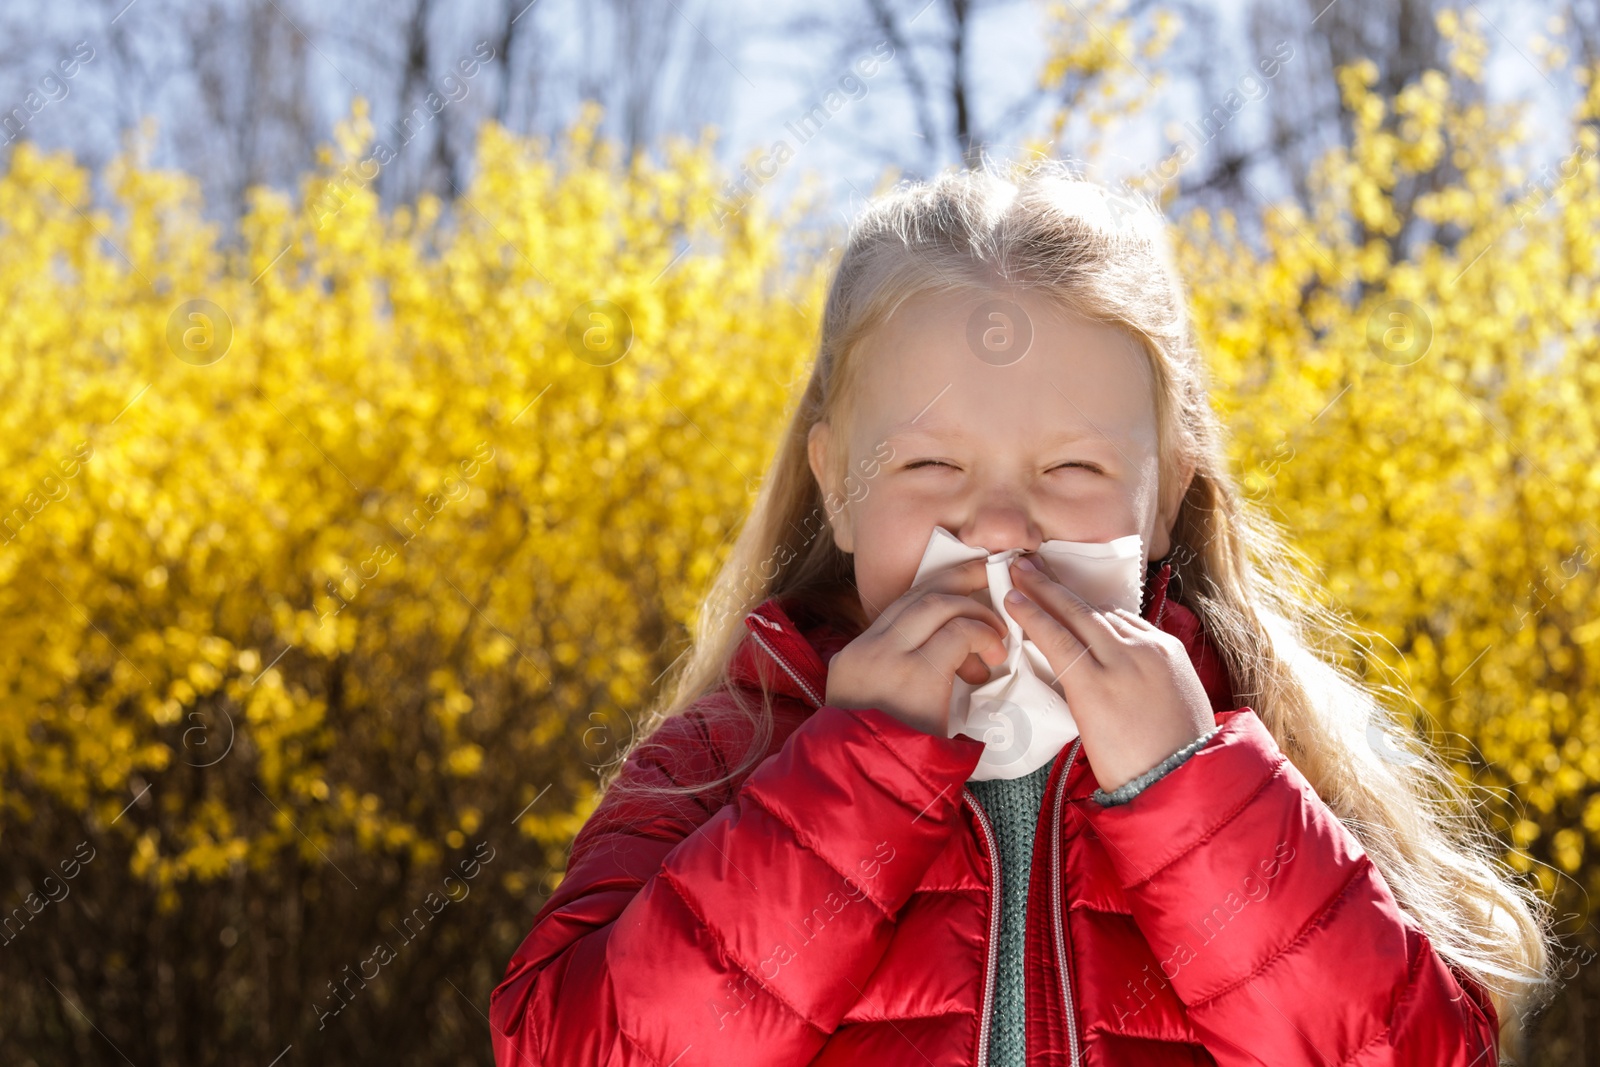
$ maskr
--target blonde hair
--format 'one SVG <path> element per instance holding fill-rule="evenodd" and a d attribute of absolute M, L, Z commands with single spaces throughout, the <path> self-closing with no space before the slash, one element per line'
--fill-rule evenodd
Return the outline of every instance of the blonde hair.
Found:
<path fill-rule="evenodd" d="M 1309 560 L 1291 548 L 1270 519 L 1246 503 L 1226 467 L 1222 430 L 1208 400 L 1208 381 L 1159 209 L 1134 193 L 1113 193 L 1055 160 L 1014 165 L 1008 177 L 991 169 L 946 172 L 929 183 L 904 183 L 870 203 L 854 223 L 829 291 L 814 368 L 749 518 L 707 596 L 690 653 L 651 714 L 649 734 L 714 692 L 697 710 L 741 721 L 750 738 L 746 758 L 719 777 L 683 786 L 684 791 L 732 785 L 763 758 L 772 739 L 771 694 L 763 681 L 760 704 L 747 705 L 727 670 L 746 629 L 744 615 L 769 596 L 793 598 L 827 617 L 850 618 L 855 602 L 851 559 L 835 546 L 826 520 L 841 504 L 820 488 L 809 467 L 807 441 L 814 423 L 850 426 L 855 356 L 864 337 L 908 298 L 925 293 L 1031 290 L 1084 319 L 1121 327 L 1147 355 L 1153 375 L 1164 487 L 1191 462 L 1194 470 L 1171 534 L 1185 602 L 1228 666 L 1236 704 L 1252 707 L 1282 750 L 1365 848 L 1401 906 L 1426 933 L 1438 955 L 1488 989 L 1506 1034 L 1509 1023 L 1552 984 L 1548 906 L 1502 864 L 1501 849 L 1447 765 L 1425 744 L 1394 748 L 1378 736 L 1405 736 L 1377 696 L 1406 694 L 1391 686 L 1362 682 L 1343 660 L 1356 646 L 1371 651 L 1364 631 L 1320 601 Z M 837 481 L 843 483 L 849 458 L 834 448 Z"/>

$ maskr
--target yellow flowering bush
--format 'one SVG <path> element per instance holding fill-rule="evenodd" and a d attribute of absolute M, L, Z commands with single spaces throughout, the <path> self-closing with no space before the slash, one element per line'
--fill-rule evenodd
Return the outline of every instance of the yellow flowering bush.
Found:
<path fill-rule="evenodd" d="M 1028 140 L 1026 149 L 1032 153 L 1095 157 L 1106 147 L 1106 131 L 1144 109 L 1167 78 L 1156 64 L 1182 29 L 1181 17 L 1173 10 L 1155 7 L 1140 17 L 1128 13 L 1129 0 L 1054 0 L 1046 6 L 1043 31 L 1048 51 L 1037 80 L 1038 87 L 1056 101 L 1048 140 Z M 1071 124 L 1086 125 L 1082 147 L 1064 142 Z"/>
<path fill-rule="evenodd" d="M 1595 957 L 1588 899 L 1600 889 L 1600 697 L 1600 612 L 1596 612 L 1600 501 L 1600 345 L 1594 328 L 1600 308 L 1600 82 L 1594 69 L 1575 72 L 1586 92 L 1566 125 L 1557 162 L 1528 170 L 1531 117 L 1522 105 L 1487 103 L 1451 89 L 1450 74 L 1469 85 L 1482 77 L 1485 26 L 1444 11 L 1438 25 L 1454 47 L 1450 72 L 1428 71 L 1390 100 L 1374 94 L 1376 67 L 1363 62 L 1338 73 L 1355 132 L 1349 150 L 1329 153 L 1315 175 L 1311 207 L 1265 206 L 1247 229 L 1235 215 L 1196 212 L 1178 221 L 1178 249 L 1238 470 L 1253 501 L 1287 524 L 1332 596 L 1377 636 L 1359 664 L 1413 714 L 1419 734 L 1448 753 L 1461 775 L 1494 791 L 1486 814 L 1507 845 L 1506 859 L 1551 898 L 1580 963 Z M 1537 1062 L 1572 1062 L 1579 1050 L 1552 1045 Z M 1600 991 L 1591 975 L 1567 994 L 1593 1001 Z M 1395 207 L 1401 193 L 1416 196 L 1410 226 Z M 1407 757 L 1380 733 L 1372 741 L 1399 763 Z"/>
<path fill-rule="evenodd" d="M 823 275 L 800 227 L 754 202 L 724 217 L 708 145 L 671 144 L 661 165 L 623 166 L 588 114 L 556 148 L 484 128 L 475 179 L 456 203 L 379 210 L 365 109 L 359 107 L 296 198 L 259 188 L 234 239 L 205 223 L 192 180 L 123 159 L 106 174 L 112 207 L 91 207 L 88 173 L 20 144 L 0 185 L 0 390 L 0 692 L 0 848 L 4 852 L 6 1010 L 0 1059 L 16 1063 L 51 1036 L 85 1030 L 67 997 L 136 1062 L 172 1062 L 183 1042 L 129 1007 L 155 996 L 207 1036 L 207 1056 L 305 1046 L 307 1059 L 362 1063 L 373 1049 L 487 1047 L 474 1009 L 561 870 L 566 845 L 595 802 L 596 769 L 624 746 L 652 683 L 678 654 L 695 599 L 750 498 L 809 348 Z M 404 919 L 475 855 L 471 899 L 442 913 L 425 950 L 403 948 Z M 81 906 L 71 922 L 27 903 L 80 839 L 97 853 L 69 885 Z M 354 992 L 340 984 L 350 966 L 370 975 L 374 945 L 387 940 L 396 959 Z"/>
<path fill-rule="evenodd" d="M 0 961 L 0 1061 L 26 1063 L 68 1047 L 80 1062 L 268 1062 L 292 1045 L 297 1062 L 483 1061 L 486 994 L 560 872 L 567 843 L 596 803 L 594 769 L 615 757 L 685 638 L 707 581 L 745 513 L 810 359 L 829 259 L 798 203 L 774 216 L 755 199 L 730 212 L 708 144 L 670 144 L 661 163 L 622 164 L 588 112 L 557 145 L 482 129 L 473 182 L 456 198 L 381 211 L 372 184 L 384 160 L 360 105 L 294 197 L 260 188 L 236 233 L 206 223 L 193 181 L 125 156 L 105 173 L 109 207 L 93 205 L 89 173 L 20 143 L 0 181 L 0 421 Z M 1596 434 L 1600 82 L 1589 72 L 1562 163 L 1538 176 L 1521 170 L 1519 111 L 1461 98 L 1452 85 L 1482 76 L 1482 28 L 1444 13 L 1452 64 L 1383 99 L 1370 64 L 1340 72 L 1355 138 L 1318 169 L 1309 210 L 1274 204 L 1252 220 L 1196 212 L 1174 221 L 1177 246 L 1237 466 L 1250 497 L 1286 522 L 1332 596 L 1380 636 L 1362 664 L 1416 697 L 1419 729 L 1500 799 L 1490 813 L 1513 862 L 1572 913 L 1600 883 L 1600 722 L 1595 705 Z M 1044 80 L 1059 90 L 1127 81 L 1126 57 L 1158 54 L 1171 24 L 1133 42 L 1124 19 L 1107 42 L 1063 37 Z M 1084 88 L 1078 116 L 1126 114 L 1138 100 Z"/>

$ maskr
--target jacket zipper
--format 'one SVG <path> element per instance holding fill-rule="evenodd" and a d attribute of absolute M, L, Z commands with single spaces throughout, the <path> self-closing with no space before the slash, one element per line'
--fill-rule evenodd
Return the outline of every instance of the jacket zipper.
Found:
<path fill-rule="evenodd" d="M 1069 1043 L 1069 1067 L 1078 1067 L 1080 1053 L 1075 1021 L 1069 964 L 1066 954 L 1061 882 L 1062 806 L 1066 782 L 1081 743 L 1081 736 L 1075 740 L 1059 779 L 1053 803 L 1052 866 L 1052 907 L 1054 923 L 1054 942 L 1064 1001 L 1066 1026 Z"/>
<path fill-rule="evenodd" d="M 1082 742 L 1081 734 L 1074 742 L 1059 779 L 1053 803 L 1052 831 L 1052 904 L 1055 953 L 1061 980 L 1069 1048 L 1069 1067 L 1078 1067 L 1080 1055 L 1071 987 L 1070 966 L 1066 955 L 1061 882 L 1062 806 L 1066 782 Z M 996 975 L 1000 916 L 1001 870 L 992 829 L 986 814 L 972 792 L 963 786 L 963 798 L 972 809 L 982 830 L 992 873 L 990 905 L 990 928 L 983 1005 L 981 1013 L 976 1067 L 988 1067 L 989 1028 Z M 751 636 L 819 708 L 824 700 L 755 629 L 751 629 Z M 1153 624 L 1158 625 L 1166 607 L 1164 596 Z"/>
<path fill-rule="evenodd" d="M 824 701 L 815 691 L 766 640 L 760 633 L 752 629 L 751 634 L 756 641 L 789 677 L 795 681 L 815 706 L 820 708 Z"/>
<path fill-rule="evenodd" d="M 990 928 L 986 959 L 986 972 L 982 1008 L 980 1012 L 978 1049 L 975 1067 L 987 1067 L 991 1017 L 993 1008 L 993 997 L 996 980 L 998 941 L 1000 933 L 1002 873 L 992 829 L 986 814 L 970 789 L 963 787 L 963 799 L 969 804 L 982 830 L 986 851 L 991 864 L 992 878 L 990 901 Z"/>
<path fill-rule="evenodd" d="M 997 967 L 998 942 L 1000 934 L 1002 875 L 996 842 L 987 816 L 974 794 L 964 786 L 962 791 L 964 800 L 972 810 L 982 831 L 986 851 L 991 865 L 992 881 L 990 900 L 990 935 L 988 939 L 983 1006 L 980 1013 L 978 1049 L 976 1067 L 988 1067 L 989 1034 Z M 751 634 L 757 643 L 802 690 L 820 707 L 823 702 L 809 685 L 759 632 L 751 628 Z M 1075 1030 L 1071 1026 L 1072 1013 L 1070 991 L 1068 987 L 1067 1000 L 1069 1031 L 1072 1041 L 1072 1065 L 1076 1067 L 1078 1056 Z M 1056 854 L 1053 868 L 1059 886 L 1059 803 L 1062 790 L 1058 789 L 1056 811 Z M 1061 956 L 1059 897 L 1056 892 L 1056 927 L 1058 962 Z M 1069 769 L 1081 738 L 1075 743 L 1067 765 Z"/>

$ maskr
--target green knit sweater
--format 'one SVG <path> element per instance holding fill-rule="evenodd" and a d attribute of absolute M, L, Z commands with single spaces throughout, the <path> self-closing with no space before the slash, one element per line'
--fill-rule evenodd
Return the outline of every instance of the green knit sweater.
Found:
<path fill-rule="evenodd" d="M 995 834 L 1000 863 L 1001 917 L 988 1063 L 978 1067 L 1025 1067 L 1025 1014 L 1024 939 L 1028 890 L 1038 819 L 1052 765 L 1048 763 L 1017 779 L 970 781 L 966 784 L 984 808 Z M 1187 760 L 1221 730 L 1214 727 L 1149 770 L 1108 795 L 1097 789 L 1092 799 L 1101 804 L 1124 804 Z"/>
<path fill-rule="evenodd" d="M 1024 929 L 1028 886 L 1037 822 L 1052 764 L 1047 762 L 1031 773 L 1018 778 L 967 782 L 968 786 L 985 809 L 996 835 L 1001 871 L 1001 921 L 990 1040 L 989 1064 L 995 1067 L 1025 1067 Z"/>

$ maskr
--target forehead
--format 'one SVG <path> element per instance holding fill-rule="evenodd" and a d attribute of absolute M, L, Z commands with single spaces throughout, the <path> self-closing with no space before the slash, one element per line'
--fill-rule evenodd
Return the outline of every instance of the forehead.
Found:
<path fill-rule="evenodd" d="M 970 320 L 989 295 L 925 295 L 906 302 L 863 341 L 853 438 L 869 447 L 879 440 L 996 444 L 1049 448 L 1075 442 L 1104 442 L 1146 450 L 1154 445 L 1156 429 L 1153 383 L 1148 357 L 1129 335 L 1117 327 L 1080 319 L 1033 294 L 1010 296 L 1031 325 L 1033 339 L 1024 357 L 1003 366 L 980 358 L 968 342 Z"/>

